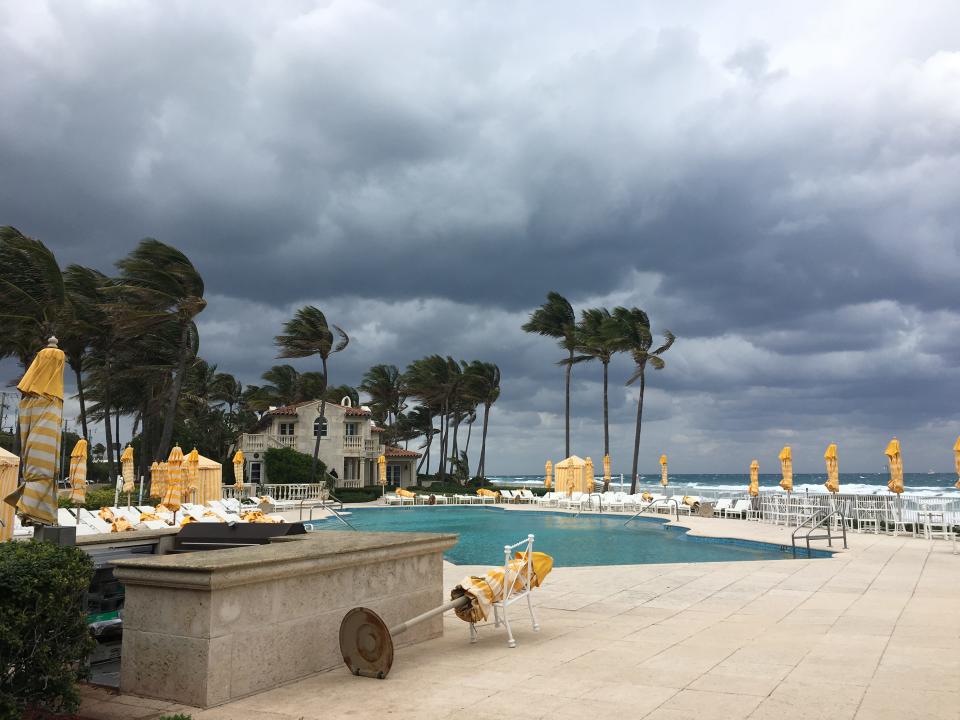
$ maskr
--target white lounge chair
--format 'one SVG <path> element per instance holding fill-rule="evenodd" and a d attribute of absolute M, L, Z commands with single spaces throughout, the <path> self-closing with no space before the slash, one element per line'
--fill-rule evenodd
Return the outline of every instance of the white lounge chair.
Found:
<path fill-rule="evenodd" d="M 500 494 L 504 501 L 510 503 L 515 502 L 515 498 L 514 491 L 508 490 L 499 490 Z"/>
<path fill-rule="evenodd" d="M 528 503 L 535 503 L 538 497 L 534 495 L 531 490 L 524 488 L 519 491 L 519 498 L 521 502 Z"/>
<path fill-rule="evenodd" d="M 559 499 L 560 493 L 552 491 L 548 491 L 545 495 L 537 499 L 537 504 L 540 506 L 551 507 L 551 506 L 555 507 L 557 504 Z"/>
<path fill-rule="evenodd" d="M 718 499 L 714 506 L 714 514 L 718 516 L 723 517 L 725 512 L 733 506 L 733 501 L 730 499 Z"/>
<path fill-rule="evenodd" d="M 570 496 L 561 498 L 558 502 L 558 507 L 571 509 L 576 508 L 580 510 L 589 503 L 589 498 L 585 493 L 577 491 L 579 492 L 573 492 Z"/>
<path fill-rule="evenodd" d="M 726 518 L 736 516 L 742 519 L 748 519 L 748 515 L 751 510 L 751 501 L 748 499 L 739 499 L 734 503 L 732 507 L 726 508 L 723 515 Z"/>

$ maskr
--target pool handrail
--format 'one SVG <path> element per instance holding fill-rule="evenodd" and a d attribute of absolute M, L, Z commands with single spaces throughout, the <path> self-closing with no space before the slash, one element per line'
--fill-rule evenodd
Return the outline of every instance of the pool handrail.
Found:
<path fill-rule="evenodd" d="M 674 506 L 675 517 L 679 522 L 679 504 L 677 500 L 673 498 L 656 498 L 646 505 L 625 521 L 624 526 L 626 526 L 629 522 L 656 505 L 661 502 L 665 504 L 673 502 Z"/>

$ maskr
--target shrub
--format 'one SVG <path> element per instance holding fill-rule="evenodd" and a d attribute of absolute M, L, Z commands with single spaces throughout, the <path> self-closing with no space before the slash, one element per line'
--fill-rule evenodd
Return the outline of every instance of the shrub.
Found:
<path fill-rule="evenodd" d="M 83 598 L 91 580 L 94 565 L 88 555 L 78 548 L 39 542 L 7 542 L 0 545 L 0 638 L 0 718 L 19 718 L 27 708 L 53 712 L 73 712 L 79 707 L 79 699 L 76 684 L 85 672 L 87 656 L 95 644 L 89 633 L 85 620 Z"/>
<path fill-rule="evenodd" d="M 310 471 L 313 459 L 311 455 L 299 452 L 291 448 L 269 448 L 264 455 L 265 462 L 267 482 L 277 484 L 310 483 Z M 329 480 L 326 466 L 323 461 L 318 459 L 316 481 Z"/>
<path fill-rule="evenodd" d="M 115 491 L 113 488 L 99 488 L 95 489 L 88 489 L 83 507 L 90 510 L 96 510 L 105 506 L 112 506 L 114 503 Z M 64 508 L 72 508 L 75 506 L 70 501 L 68 496 L 62 496 L 58 498 L 58 506 Z M 121 502 L 125 503 L 126 499 L 126 495 L 121 493 Z M 136 495 L 131 495 L 131 502 L 135 501 Z"/>

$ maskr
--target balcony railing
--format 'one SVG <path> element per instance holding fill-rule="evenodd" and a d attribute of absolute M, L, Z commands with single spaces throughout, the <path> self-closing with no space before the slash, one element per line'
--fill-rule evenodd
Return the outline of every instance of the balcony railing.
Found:
<path fill-rule="evenodd" d="M 350 435 L 344 437 L 344 449 L 353 450 L 361 450 L 363 447 L 363 438 L 360 436 L 348 436 Z"/>
<path fill-rule="evenodd" d="M 244 434 L 241 440 L 241 446 L 248 451 L 265 451 L 266 449 L 287 447 L 292 448 L 296 448 L 296 436 L 292 435 L 256 434 Z"/>

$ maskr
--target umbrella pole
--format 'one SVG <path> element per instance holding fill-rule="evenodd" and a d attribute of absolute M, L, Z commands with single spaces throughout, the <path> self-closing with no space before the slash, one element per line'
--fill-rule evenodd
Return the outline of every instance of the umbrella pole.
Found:
<path fill-rule="evenodd" d="M 142 475 L 140 478 L 140 483 L 138 499 L 138 505 L 142 505 L 144 488 L 144 479 Z"/>
<path fill-rule="evenodd" d="M 469 604 L 470 600 L 466 594 L 459 598 L 452 600 L 401 623 L 389 629 L 391 636 L 402 633 L 417 624 L 433 617 L 444 613 L 449 610 Z"/>

